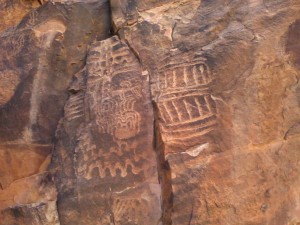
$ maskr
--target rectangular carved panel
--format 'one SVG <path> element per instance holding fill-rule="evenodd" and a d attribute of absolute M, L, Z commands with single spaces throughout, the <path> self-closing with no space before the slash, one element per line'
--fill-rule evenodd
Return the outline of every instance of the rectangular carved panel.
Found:
<path fill-rule="evenodd" d="M 85 116 L 85 122 L 81 124 L 76 132 L 75 158 L 74 162 L 78 188 L 79 208 L 80 212 L 88 214 L 91 221 L 83 221 L 88 223 L 97 218 L 98 224 L 151 224 L 155 221 L 159 222 L 161 216 L 160 191 L 160 185 L 158 184 L 157 165 L 153 144 L 153 124 L 148 122 L 153 120 L 148 77 L 143 74 L 139 62 L 128 46 L 115 37 L 96 43 L 91 47 L 87 59 L 86 73 L 87 79 L 85 92 L 79 92 L 69 98 L 65 112 L 67 122 Z M 86 208 L 90 201 L 96 205 L 95 210 Z M 147 217 L 141 212 L 147 212 Z"/>
<path fill-rule="evenodd" d="M 156 71 L 157 81 L 156 85 L 157 89 L 155 99 L 159 113 L 160 124 L 162 136 L 164 142 L 167 147 L 166 151 L 182 150 L 201 143 L 205 136 L 215 129 L 216 125 L 216 105 L 210 94 L 209 87 L 212 81 L 212 74 L 206 62 L 206 59 L 200 56 L 190 57 L 182 57 L 178 56 L 170 56 L 161 61 L 161 66 L 158 66 Z"/>

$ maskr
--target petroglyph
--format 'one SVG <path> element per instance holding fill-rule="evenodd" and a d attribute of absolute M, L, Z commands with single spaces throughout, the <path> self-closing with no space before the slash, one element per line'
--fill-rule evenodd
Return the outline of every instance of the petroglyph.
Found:
<path fill-rule="evenodd" d="M 88 92 L 91 97 L 91 108 L 96 114 L 96 120 L 100 133 L 110 134 L 121 140 L 128 139 L 138 134 L 140 130 L 140 115 L 135 109 L 135 103 L 142 98 L 141 70 L 137 61 L 126 45 L 115 38 L 112 38 L 109 45 L 101 45 L 93 49 L 88 56 L 88 71 L 90 76 L 88 82 Z M 109 52 L 107 48 L 112 48 Z"/>
<path fill-rule="evenodd" d="M 65 106 L 65 119 L 69 121 L 76 119 L 84 116 L 84 98 L 85 94 L 82 92 L 79 93 L 75 95 L 71 95 L 68 101 Z"/>
<path fill-rule="evenodd" d="M 38 43 L 39 47 L 44 48 L 48 48 L 52 45 L 51 44 L 57 35 L 59 35 L 62 37 L 59 39 L 62 39 L 64 34 L 66 30 L 66 26 L 63 21 L 62 21 L 59 19 L 52 19 L 45 22 L 35 25 L 33 30 L 36 37 L 37 38 L 39 39 Z"/>
<path fill-rule="evenodd" d="M 157 224 L 158 220 L 154 221 L 149 214 L 144 212 L 154 212 L 153 209 L 155 209 L 159 203 L 160 200 L 158 196 L 155 196 L 155 188 L 152 189 L 148 186 L 144 186 L 144 187 L 125 190 L 122 194 L 112 197 L 113 201 L 111 210 L 114 216 L 114 221 L 116 225 L 120 225 L 129 223 L 132 224 Z M 157 214 L 157 218 L 159 218 L 160 214 Z"/>
<path fill-rule="evenodd" d="M 188 141 L 195 138 L 200 137 L 215 129 L 216 123 L 216 105 L 209 92 L 209 86 L 212 81 L 212 75 L 204 57 L 196 57 L 192 59 L 179 61 L 176 58 L 168 57 L 162 61 L 164 62 L 162 66 L 158 66 L 157 72 L 158 78 L 158 92 L 156 98 L 158 108 L 161 121 L 161 126 L 162 132 L 167 143 L 178 145 L 183 145 L 182 141 Z"/>
<path fill-rule="evenodd" d="M 79 93 L 70 98 L 66 112 L 67 118 L 71 119 L 76 118 L 82 115 L 84 108 L 82 108 L 83 102 L 89 109 L 88 117 L 93 122 L 83 130 L 79 136 L 79 140 L 76 152 L 78 152 L 79 165 L 78 174 L 88 180 L 92 179 L 94 176 L 102 178 L 109 177 L 118 177 L 123 178 L 129 175 L 134 176 L 143 176 L 144 170 L 148 165 L 148 153 L 144 151 L 137 138 L 141 131 L 141 110 L 136 108 L 136 103 L 143 100 L 143 89 L 142 72 L 139 63 L 127 46 L 115 37 L 112 37 L 93 46 L 88 54 L 87 63 L 87 72 L 88 76 L 85 97 Z M 96 140 L 90 132 L 92 129 L 97 130 L 99 136 Z"/>
<path fill-rule="evenodd" d="M 20 80 L 20 72 L 16 70 L 2 70 L 4 71 L 0 71 L 0 106 L 5 104 L 11 99 L 14 94 L 18 84 L 19 84 Z"/>
<path fill-rule="evenodd" d="M 71 94 L 67 102 L 66 103 L 64 110 L 65 115 L 65 119 L 68 121 L 72 121 L 72 120 L 80 118 L 84 118 L 85 112 L 85 106 L 84 101 L 85 97 L 86 81 L 86 71 L 84 68 L 74 75 L 75 78 L 71 85 L 69 89 L 69 91 Z"/>
<path fill-rule="evenodd" d="M 118 224 L 122 224 L 122 222 L 128 221 L 138 224 L 139 221 L 143 214 L 142 210 L 143 211 L 145 208 L 149 208 L 147 206 L 148 204 L 146 200 L 142 199 L 136 199 L 132 198 L 134 199 L 116 199 L 114 202 L 113 207 L 113 211 L 115 219 Z"/>
<path fill-rule="evenodd" d="M 26 27 L 29 28 L 36 25 L 37 23 L 38 12 L 35 10 L 34 10 L 29 14 L 29 18 L 27 24 L 26 22 Z"/>
<path fill-rule="evenodd" d="M 25 42 L 25 35 L 24 33 L 18 32 L 19 33 L 15 33 L 13 36 L 9 36 L 3 37 L 3 42 L 2 40 L 1 46 L 3 49 L 3 53 L 5 58 L 9 59 L 19 54 L 24 46 Z"/>
<path fill-rule="evenodd" d="M 135 150 L 137 146 L 137 142 L 128 143 L 123 141 L 118 145 L 114 145 L 107 149 L 101 148 L 97 148 L 96 145 L 92 139 L 92 135 L 89 128 L 84 129 L 80 132 L 78 145 L 75 151 L 78 157 L 78 175 L 88 180 L 92 179 L 95 176 L 99 177 L 104 178 L 108 176 L 113 177 L 119 176 L 120 177 L 126 177 L 129 173 L 137 175 L 143 172 L 143 165 L 146 161 L 143 156 L 139 154 L 135 154 Z"/>

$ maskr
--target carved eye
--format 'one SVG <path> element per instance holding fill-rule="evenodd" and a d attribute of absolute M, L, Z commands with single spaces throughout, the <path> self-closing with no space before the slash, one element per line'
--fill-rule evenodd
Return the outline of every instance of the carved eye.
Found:
<path fill-rule="evenodd" d="M 203 74 L 207 73 L 207 66 L 204 64 L 197 64 L 196 67 L 198 71 L 199 72 L 201 73 L 199 74 L 205 75 Z"/>

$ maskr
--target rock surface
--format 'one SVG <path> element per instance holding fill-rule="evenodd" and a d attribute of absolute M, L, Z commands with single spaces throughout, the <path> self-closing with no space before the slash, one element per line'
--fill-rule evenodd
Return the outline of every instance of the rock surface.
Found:
<path fill-rule="evenodd" d="M 65 225 L 87 224 L 117 225 L 225 225 L 296 225 L 300 224 L 300 96 L 299 92 L 300 64 L 300 0 L 256 0 L 134 0 L 88 0 L 12 1 L 0 0 L 0 13 L 4 18 L 0 28 L 0 44 L 2 52 L 0 61 L 0 225 L 22 224 Z"/>
<path fill-rule="evenodd" d="M 160 208 L 161 190 L 158 182 L 156 157 L 153 148 L 153 115 L 151 107 L 150 91 L 148 82 L 149 78 L 147 74 L 143 74 L 139 61 L 125 43 L 114 36 L 103 41 L 93 43 L 88 52 L 85 68 L 77 74 L 76 79 L 70 87 L 71 95 L 65 106 L 65 114 L 59 125 L 56 136 L 59 141 L 56 146 L 53 163 L 55 168 L 59 194 L 58 205 L 62 224 L 146 224 L 158 223 L 161 217 Z"/>
<path fill-rule="evenodd" d="M 52 176 L 47 172 L 53 149 L 55 133 L 59 119 L 63 116 L 63 109 L 68 96 L 67 90 L 74 74 L 84 66 L 87 48 L 93 40 L 99 40 L 109 37 L 110 24 L 109 13 L 109 5 L 105 0 L 85 4 L 75 3 L 71 5 L 49 2 L 26 15 L 18 25 L 2 32 L 0 38 L 0 44 L 2 52 L 0 59 L 0 141 L 0 153 L 1 157 L 0 172 L 0 209 L 8 208 L 1 217 L 1 224 L 59 224 L 56 206 L 56 190 Z M 46 178 L 47 184 L 43 183 Z"/>

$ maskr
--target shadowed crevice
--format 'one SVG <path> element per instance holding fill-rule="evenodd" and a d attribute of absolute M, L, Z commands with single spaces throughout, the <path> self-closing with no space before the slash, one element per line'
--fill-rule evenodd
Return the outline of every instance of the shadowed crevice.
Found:
<path fill-rule="evenodd" d="M 159 112 L 157 106 L 155 102 L 152 102 L 154 114 L 154 148 L 156 152 L 157 156 L 157 164 L 159 180 L 161 186 L 162 200 L 162 219 L 163 225 L 172 225 L 172 218 L 171 220 L 173 205 L 173 195 L 171 179 L 171 170 L 170 166 L 168 162 L 165 158 L 165 145 L 162 139 L 158 119 Z"/>

